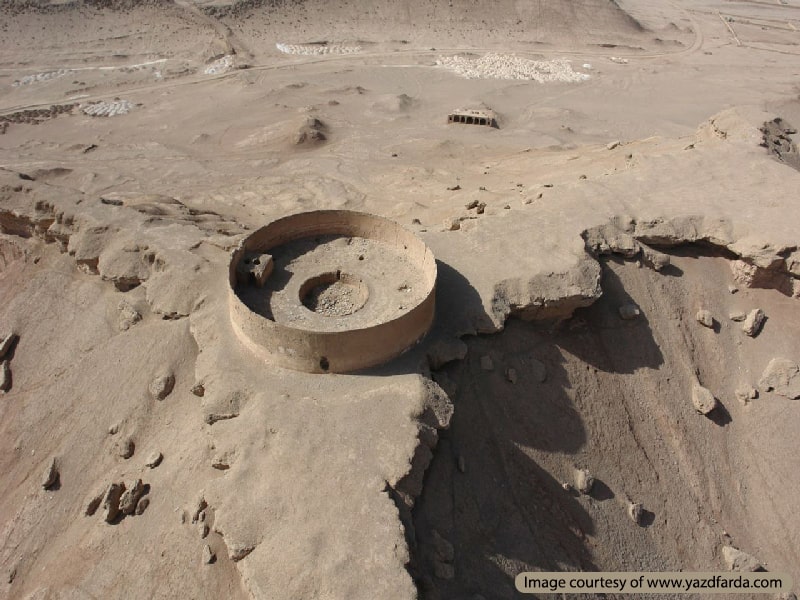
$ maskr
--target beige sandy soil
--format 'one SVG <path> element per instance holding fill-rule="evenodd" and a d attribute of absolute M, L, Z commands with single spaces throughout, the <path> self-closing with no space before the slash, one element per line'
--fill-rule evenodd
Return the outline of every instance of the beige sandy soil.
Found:
<path fill-rule="evenodd" d="M 513 576 L 524 570 L 727 570 L 723 546 L 751 553 L 765 569 L 800 576 L 799 402 L 791 399 L 798 378 L 745 399 L 773 358 L 800 363 L 799 173 L 763 146 L 762 124 L 779 116 L 800 127 L 800 2 L 605 0 L 514 2 L 324 2 L 222 4 L 218 2 L 3 2 L 0 44 L 0 331 L 20 335 L 7 353 L 10 388 L 0 399 L 0 597 L 8 598 L 514 599 Z M 251 356 L 230 329 L 226 286 L 230 252 L 248 232 L 284 214 L 323 208 L 363 210 L 392 218 L 419 234 L 440 260 L 435 328 L 418 346 L 388 365 L 355 375 L 311 375 L 278 369 Z M 565 64 L 590 78 L 570 83 L 460 77 L 437 64 L 442 57 L 482 58 L 487 52 Z M 132 488 L 138 478 L 146 488 L 131 515 L 86 510 L 114 482 Z M 449 110 L 488 107 L 498 114 L 498 128 L 446 124 Z M 729 316 L 758 307 L 768 318 L 754 337 Z M 695 384 L 707 388 L 719 404 L 706 416 L 691 401 Z M 597 481 L 588 495 L 574 489 L 575 470 L 587 468 Z M 639 316 L 622 320 L 619 307 L 636 303 Z M 628 517 L 629 503 L 643 504 L 639 524 Z M 714 319 L 709 329 L 695 318 L 702 308 Z M 303 49 L 304 53 L 281 53 L 276 43 Z M 54 458 L 57 481 L 44 482 Z"/>

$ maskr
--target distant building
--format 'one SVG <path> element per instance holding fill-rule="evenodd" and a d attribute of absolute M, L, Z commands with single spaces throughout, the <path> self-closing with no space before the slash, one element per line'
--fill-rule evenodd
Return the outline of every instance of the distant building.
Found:
<path fill-rule="evenodd" d="M 497 125 L 494 111 L 488 110 L 457 109 L 448 115 L 448 123 L 456 123 L 478 125 L 493 127 L 497 127 Z"/>

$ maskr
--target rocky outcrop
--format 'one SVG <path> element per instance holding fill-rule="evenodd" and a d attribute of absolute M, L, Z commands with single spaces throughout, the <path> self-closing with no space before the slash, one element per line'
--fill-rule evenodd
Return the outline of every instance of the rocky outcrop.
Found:
<path fill-rule="evenodd" d="M 773 391 L 782 396 L 792 399 L 800 399 L 800 366 L 794 361 L 783 358 L 773 358 L 767 366 L 758 383 L 759 389 L 765 392 Z"/>

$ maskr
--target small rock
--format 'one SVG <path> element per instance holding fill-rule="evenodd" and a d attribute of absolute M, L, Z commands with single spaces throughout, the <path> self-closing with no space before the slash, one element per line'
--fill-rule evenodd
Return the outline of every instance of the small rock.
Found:
<path fill-rule="evenodd" d="M 573 487 L 570 483 L 566 482 L 562 482 L 561 486 L 563 490 L 567 492 L 571 492 L 574 488 Z"/>
<path fill-rule="evenodd" d="M 116 452 L 120 457 L 124 459 L 128 459 L 132 457 L 135 451 L 135 444 L 132 438 L 129 437 L 122 440 L 115 445 Z"/>
<path fill-rule="evenodd" d="M 119 423 L 116 423 L 109 426 L 108 431 L 109 435 L 116 435 L 118 432 L 120 427 Z"/>
<path fill-rule="evenodd" d="M 17 568 L 13 567 L 9 572 L 7 579 L 7 582 L 9 585 L 12 584 L 17 574 Z"/>
<path fill-rule="evenodd" d="M 728 569 L 732 571 L 747 572 L 754 572 L 763 570 L 763 566 L 752 556 L 738 549 L 731 546 L 723 546 L 722 551 L 723 559 Z"/>
<path fill-rule="evenodd" d="M 452 544 L 443 537 L 435 530 L 433 530 L 433 543 L 435 555 L 438 560 L 448 563 L 452 563 L 454 559 L 454 548 Z"/>
<path fill-rule="evenodd" d="M 125 487 L 124 483 L 112 483 L 109 487 L 105 495 L 103 506 L 105 513 L 105 520 L 107 523 L 111 523 L 116 519 L 120 512 L 120 499 L 125 491 Z"/>
<path fill-rule="evenodd" d="M 132 515 L 135 511 L 138 503 L 144 494 L 145 488 L 141 479 L 137 479 L 132 488 L 126 490 L 122 495 L 119 502 L 119 508 L 122 513 L 126 515 Z"/>
<path fill-rule="evenodd" d="M 431 346 L 427 353 L 427 357 L 431 370 L 438 370 L 448 363 L 457 360 L 462 360 L 466 357 L 468 350 L 466 343 L 459 339 L 455 338 L 440 340 Z"/>
<path fill-rule="evenodd" d="M 455 231 L 460 229 L 461 225 L 461 219 L 457 217 L 452 217 L 454 218 L 449 218 L 445 219 L 443 223 L 443 227 L 445 231 Z"/>
<path fill-rule="evenodd" d="M 669 255 L 662 252 L 660 252 L 640 243 L 642 250 L 642 259 L 644 264 L 656 271 L 659 272 L 671 264 L 671 260 Z"/>
<path fill-rule="evenodd" d="M 479 214 L 484 214 L 487 205 L 485 202 L 481 202 L 477 205 L 476 209 L 476 213 Z M 482 188 L 480 189 L 484 190 L 487 188 Z"/>
<path fill-rule="evenodd" d="M 202 397 L 204 396 L 205 390 L 204 385 L 201 383 L 196 383 L 191 389 L 191 391 L 195 396 Z"/>
<path fill-rule="evenodd" d="M 728 284 L 728 290 L 730 294 L 734 294 L 738 292 L 739 291 L 737 287 L 734 285 L 730 284 L 729 286 Z"/>
<path fill-rule="evenodd" d="M 205 539 L 208 535 L 210 530 L 209 525 L 206 523 L 202 522 L 198 524 L 201 539 Z"/>
<path fill-rule="evenodd" d="M 0 359 L 4 359 L 6 355 L 12 347 L 17 340 L 19 336 L 15 333 L 11 332 L 2 337 L 0 341 Z"/>
<path fill-rule="evenodd" d="M 237 543 L 233 543 L 229 548 L 229 556 L 232 561 L 237 562 L 241 560 L 251 553 L 255 547 L 254 545 L 250 544 Z"/>
<path fill-rule="evenodd" d="M 717 400 L 709 390 L 698 384 L 694 384 L 692 391 L 692 402 L 698 413 L 706 415 L 712 411 L 717 405 Z"/>
<path fill-rule="evenodd" d="M 585 469 L 580 469 L 575 471 L 575 487 L 581 494 L 589 494 L 593 487 L 595 481 L 593 476 Z"/>
<path fill-rule="evenodd" d="M 216 454 L 212 459 L 212 467 L 219 470 L 226 470 L 230 468 L 232 461 L 233 456 L 233 452 L 227 451 Z"/>
<path fill-rule="evenodd" d="M 118 304 L 119 316 L 118 326 L 121 331 L 125 331 L 142 319 L 142 315 L 132 306 L 127 301 L 123 300 Z"/>
<path fill-rule="evenodd" d="M 512 368 L 508 368 L 506 371 L 506 378 L 510 383 L 515 384 L 518 378 L 516 369 Z"/>
<path fill-rule="evenodd" d="M 135 515 L 141 515 L 146 510 L 149 505 L 150 501 L 148 497 L 144 497 L 139 500 L 136 506 Z"/>
<path fill-rule="evenodd" d="M 547 369 L 545 364 L 535 358 L 530 361 L 530 372 L 538 383 L 542 383 L 546 380 L 547 376 Z"/>
<path fill-rule="evenodd" d="M 737 322 L 743 322 L 747 316 L 745 312 L 740 310 L 730 311 L 729 316 L 730 320 Z"/>
<path fill-rule="evenodd" d="M 714 320 L 710 311 L 702 309 L 697 312 L 696 317 L 697 322 L 704 326 L 708 328 L 713 328 L 714 324 Z"/>
<path fill-rule="evenodd" d="M 47 490 L 53 487 L 58 482 L 59 478 L 59 473 L 57 459 L 53 458 L 45 471 L 42 481 L 42 487 Z"/>
<path fill-rule="evenodd" d="M 434 574 L 437 578 L 445 580 L 452 580 L 455 574 L 454 569 L 454 565 L 440 561 L 434 561 Z"/>
<path fill-rule="evenodd" d="M 620 146 L 621 142 L 619 140 L 615 140 L 606 146 L 607 150 L 612 150 Z"/>
<path fill-rule="evenodd" d="M 743 404 L 747 404 L 750 400 L 758 398 L 758 391 L 754 388 L 750 387 L 748 388 L 740 388 L 735 391 L 735 395 L 738 400 Z"/>
<path fill-rule="evenodd" d="M 493 361 L 489 355 L 483 355 L 480 360 L 480 364 L 481 368 L 485 371 L 494 371 L 494 366 Z"/>
<path fill-rule="evenodd" d="M 447 187 L 447 190 L 450 191 L 456 191 L 461 190 L 461 186 L 457 184 L 454 186 Z"/>
<path fill-rule="evenodd" d="M 159 400 L 165 399 L 172 391 L 174 387 L 175 381 L 174 375 L 171 373 L 163 373 L 156 377 L 149 385 L 149 392 L 152 397 Z"/>
<path fill-rule="evenodd" d="M 640 503 L 629 503 L 627 511 L 629 516 L 632 521 L 638 525 L 641 525 L 642 519 L 644 512 L 643 505 Z"/>
<path fill-rule="evenodd" d="M 466 210 L 471 210 L 477 207 L 479 203 L 479 201 L 477 200 L 473 200 L 471 201 L 465 205 Z"/>
<path fill-rule="evenodd" d="M 458 469 L 461 473 L 465 473 L 466 470 L 465 459 L 463 455 L 459 455 L 457 461 L 457 465 Z"/>
<path fill-rule="evenodd" d="M 205 544 L 203 551 L 203 564 L 212 564 L 215 562 L 216 556 L 208 544 Z"/>
<path fill-rule="evenodd" d="M 219 421 L 223 420 L 227 420 L 235 418 L 239 416 L 239 411 L 232 411 L 230 412 L 225 412 L 219 413 L 215 412 L 209 413 L 204 416 L 204 420 L 206 424 L 211 425 Z"/>
<path fill-rule="evenodd" d="M 146 466 L 152 469 L 158 467 L 161 463 L 163 459 L 163 453 L 155 451 L 149 455 L 145 462 L 145 466 Z"/>
<path fill-rule="evenodd" d="M 760 309 L 754 309 L 749 312 L 743 323 L 742 329 L 747 336 L 754 337 L 759 333 L 766 317 L 764 312 Z"/>
<path fill-rule="evenodd" d="M 9 362 L 8 360 L 3 360 L 0 364 L 0 390 L 4 393 L 9 391 L 11 387 L 12 381 L 12 377 Z"/>
<path fill-rule="evenodd" d="M 203 494 L 201 494 L 198 498 L 195 504 L 195 508 L 192 513 L 192 523 L 198 522 L 200 515 L 208 506 Z"/>
<path fill-rule="evenodd" d="M 783 358 L 775 358 L 770 361 L 763 373 L 761 378 L 758 383 L 758 389 L 766 392 L 771 391 L 790 399 L 796 399 L 800 398 L 800 367 L 796 362 Z"/>
<path fill-rule="evenodd" d="M 640 310 L 638 306 L 634 304 L 627 304 L 619 307 L 618 309 L 620 317 L 624 320 L 631 320 L 637 318 L 640 314 Z"/>
<path fill-rule="evenodd" d="M 87 504 L 84 514 L 86 516 L 93 516 L 102 503 L 106 495 L 106 490 L 104 489 L 98 493 L 94 496 L 90 498 L 89 502 Z"/>

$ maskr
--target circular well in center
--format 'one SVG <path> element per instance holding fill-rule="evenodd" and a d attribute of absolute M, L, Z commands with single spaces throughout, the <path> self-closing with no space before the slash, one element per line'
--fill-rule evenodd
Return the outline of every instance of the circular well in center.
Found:
<path fill-rule="evenodd" d="M 307 309 L 319 315 L 331 317 L 341 317 L 350 315 L 361 309 L 366 303 L 369 297 L 369 291 L 367 285 L 358 277 L 339 271 L 323 273 L 307 280 L 299 287 L 299 300 Z"/>

